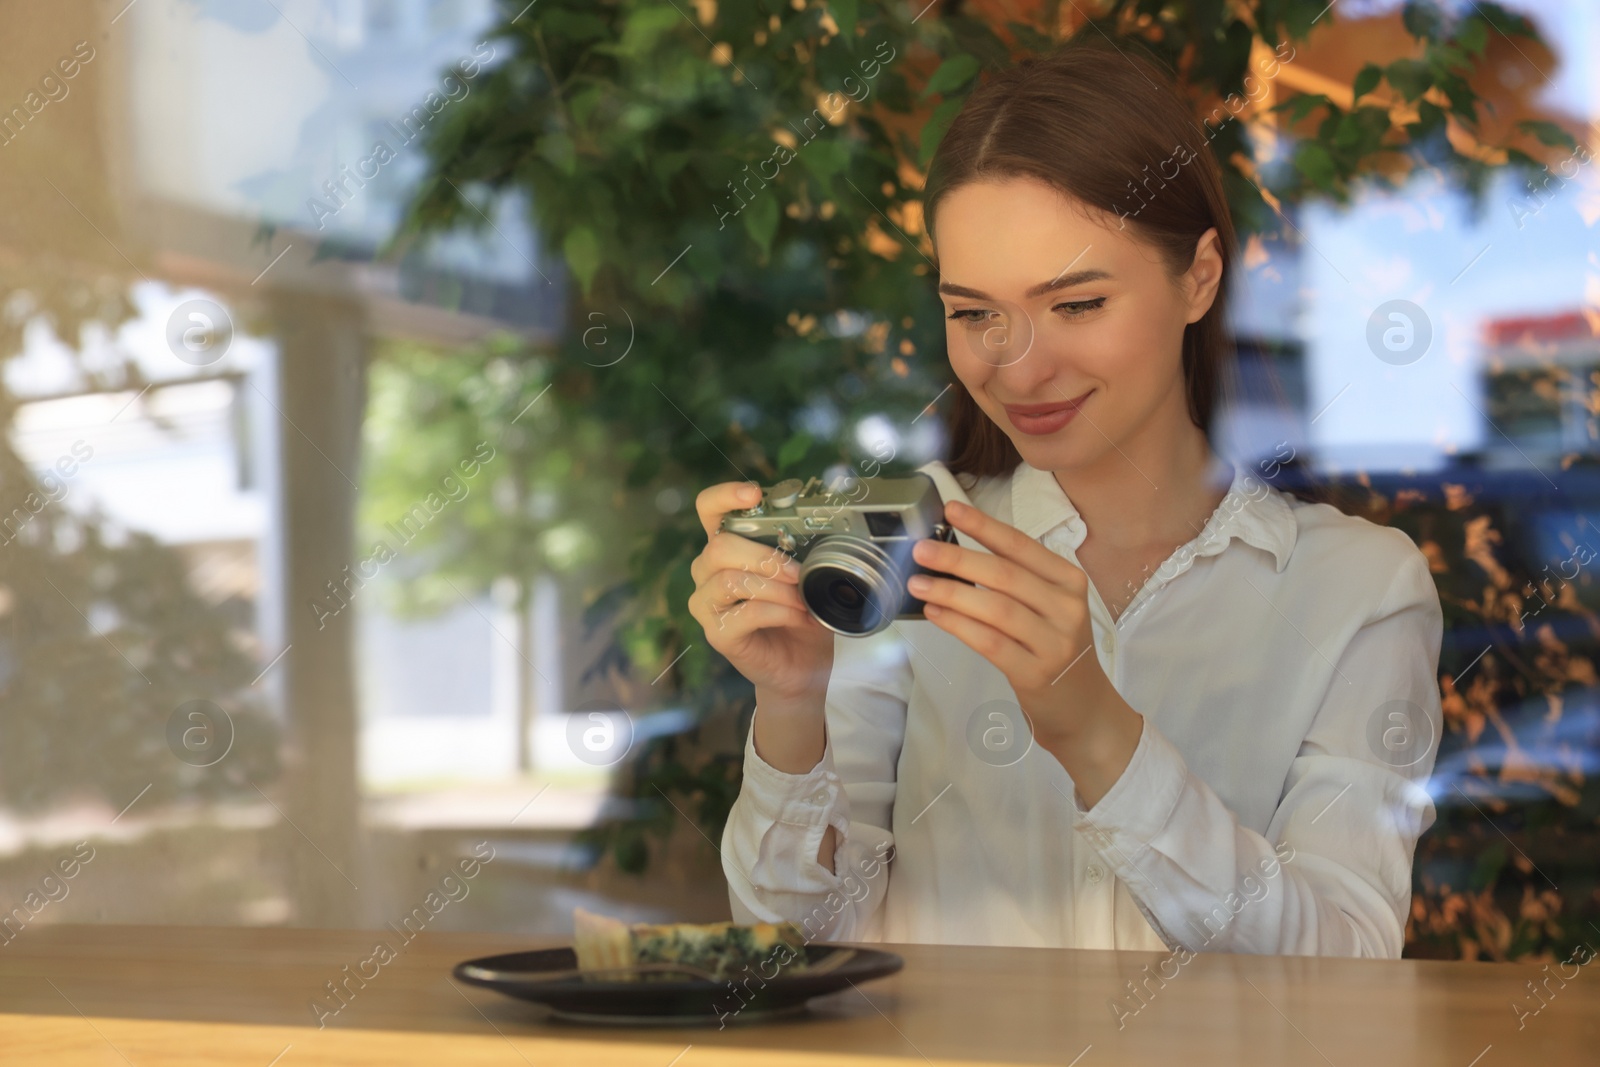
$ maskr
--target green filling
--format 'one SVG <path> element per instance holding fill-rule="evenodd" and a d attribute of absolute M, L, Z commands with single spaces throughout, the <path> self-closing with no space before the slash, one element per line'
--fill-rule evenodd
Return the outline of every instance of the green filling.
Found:
<path fill-rule="evenodd" d="M 801 931 L 791 923 L 782 923 L 763 937 L 752 927 L 727 924 L 705 927 L 688 924 L 652 927 L 635 933 L 635 960 L 642 963 L 678 962 L 704 969 L 720 979 L 768 979 L 805 968 L 805 943 Z"/>

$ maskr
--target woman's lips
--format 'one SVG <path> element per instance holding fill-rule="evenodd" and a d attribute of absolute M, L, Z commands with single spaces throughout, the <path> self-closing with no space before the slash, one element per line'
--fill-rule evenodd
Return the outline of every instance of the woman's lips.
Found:
<path fill-rule="evenodd" d="M 1056 432 L 1071 422 L 1093 389 L 1078 397 L 1058 405 L 1033 405 L 1005 406 L 1008 419 L 1019 432 L 1031 435 L 1046 435 Z"/>

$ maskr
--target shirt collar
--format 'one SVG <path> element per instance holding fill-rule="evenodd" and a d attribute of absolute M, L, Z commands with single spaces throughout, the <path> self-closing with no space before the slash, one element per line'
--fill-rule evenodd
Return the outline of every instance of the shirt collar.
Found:
<path fill-rule="evenodd" d="M 1298 524 L 1285 497 L 1248 469 L 1219 458 L 1214 460 L 1210 475 L 1214 482 L 1232 474 L 1228 491 L 1199 534 L 1186 545 L 1185 559 L 1218 554 L 1235 538 L 1269 553 L 1274 559 L 1276 571 L 1281 572 L 1287 564 L 1296 539 Z M 1075 552 L 1087 536 L 1086 524 L 1050 471 L 1038 470 L 1022 460 L 1011 476 L 1012 525 L 1031 538 L 1055 542 Z"/>

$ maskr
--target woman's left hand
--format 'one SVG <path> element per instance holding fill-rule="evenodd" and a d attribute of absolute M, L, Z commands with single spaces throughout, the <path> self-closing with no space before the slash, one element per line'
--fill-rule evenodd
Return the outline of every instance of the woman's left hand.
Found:
<path fill-rule="evenodd" d="M 945 507 L 946 521 L 990 550 L 988 554 L 953 543 L 926 539 L 915 544 L 912 557 L 924 567 L 954 575 L 975 584 L 927 575 L 912 577 L 907 588 L 924 603 L 926 619 L 965 643 L 1005 673 L 1029 719 L 1037 742 L 1049 750 L 1079 739 L 1111 703 L 1123 705 L 1093 652 L 1093 634 L 1087 600 L 1088 578 L 1081 569 L 1022 532 L 968 505 L 953 501 Z"/>

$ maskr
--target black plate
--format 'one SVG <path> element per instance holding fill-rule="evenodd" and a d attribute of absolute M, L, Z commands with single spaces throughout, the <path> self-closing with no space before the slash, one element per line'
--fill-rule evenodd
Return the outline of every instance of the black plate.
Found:
<path fill-rule="evenodd" d="M 460 962 L 451 972 L 458 980 L 550 1007 L 555 1017 L 571 1021 L 663 1025 L 730 1025 L 801 1011 L 808 999 L 841 990 L 850 985 L 896 973 L 903 967 L 903 959 L 891 953 L 850 946 L 807 945 L 807 964 L 821 964 L 836 952 L 847 951 L 853 955 L 819 974 L 780 971 L 769 980 L 754 969 L 734 980 L 720 982 L 677 976 L 636 981 L 598 980 L 559 974 L 576 968 L 576 953 L 570 948 L 517 952 Z"/>

